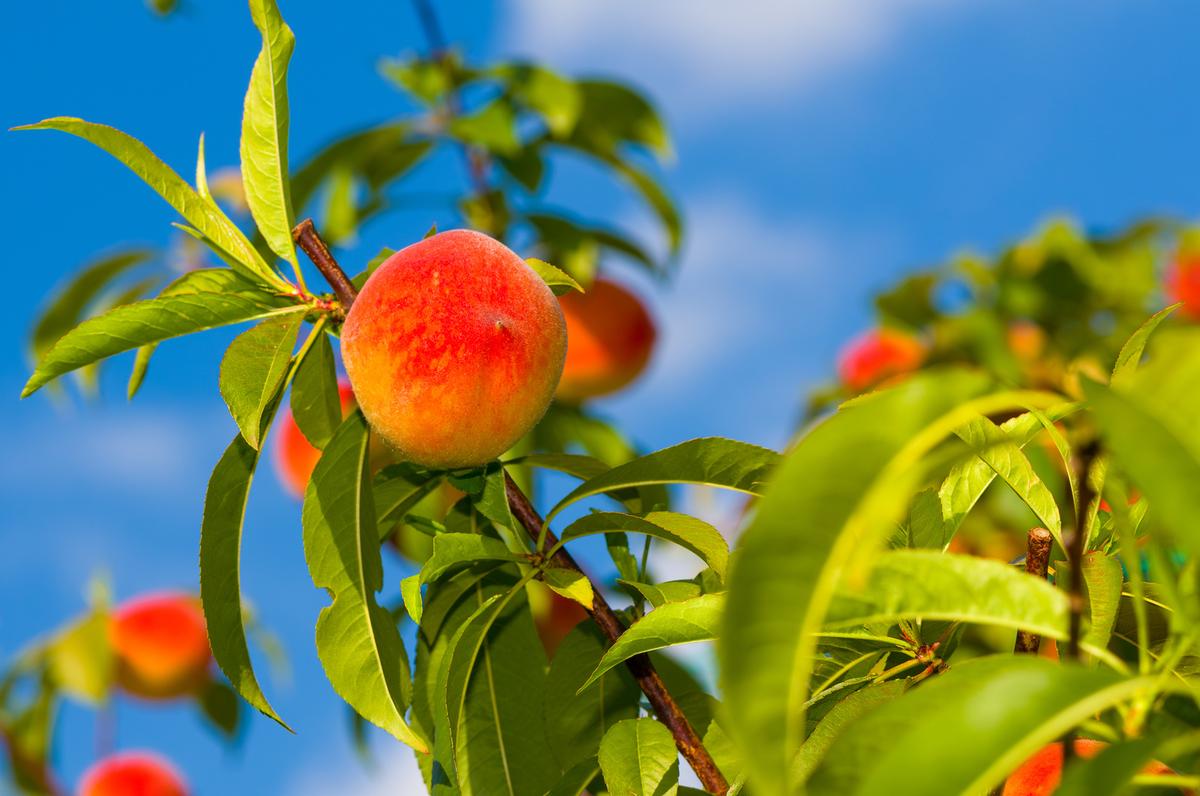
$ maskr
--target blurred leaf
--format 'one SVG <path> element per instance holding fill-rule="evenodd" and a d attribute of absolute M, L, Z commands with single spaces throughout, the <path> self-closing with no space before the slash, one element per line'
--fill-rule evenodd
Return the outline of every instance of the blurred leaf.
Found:
<path fill-rule="evenodd" d="M 802 743 L 814 645 L 833 591 L 853 557 L 873 550 L 891 529 L 920 481 L 922 456 L 964 420 L 961 404 L 984 390 L 988 380 L 970 371 L 932 371 L 915 376 L 897 387 L 857 399 L 806 433 L 779 466 L 748 530 L 744 533 L 736 564 L 730 574 L 728 605 L 718 649 L 729 717 L 753 780 L 766 792 L 788 793 L 791 761 Z"/>
<path fill-rule="evenodd" d="M 513 156 L 496 156 L 497 162 L 524 187 L 530 191 L 537 191 L 541 184 L 545 174 L 545 163 L 541 155 L 541 147 L 532 143 L 522 146 Z"/>
<path fill-rule="evenodd" d="M 96 318 L 86 320 L 62 337 L 39 363 L 23 390 L 22 397 L 26 397 L 58 376 L 115 354 L 162 340 L 240 322 L 290 313 L 305 312 L 304 308 L 289 304 L 286 299 L 263 292 L 238 277 L 231 271 L 226 271 L 225 288 L 222 292 L 173 294 L 118 307 Z"/>
<path fill-rule="evenodd" d="M 406 60 L 394 59 L 385 59 L 380 65 L 380 71 L 388 79 L 428 104 L 435 104 L 452 88 L 447 69 L 438 63 L 415 58 Z"/>
<path fill-rule="evenodd" d="M 570 135 L 579 116 L 582 104 L 580 93 L 575 84 L 543 66 L 531 63 L 512 62 L 496 65 L 489 71 L 505 83 L 514 100 L 542 117 L 553 134 L 560 137 Z"/>
<path fill-rule="evenodd" d="M 239 335 L 228 348 L 221 362 L 219 384 L 221 394 L 244 439 L 254 450 L 259 450 L 280 398 L 305 312 L 301 307 L 296 312 L 266 320 Z"/>
<path fill-rule="evenodd" d="M 571 504 L 588 497 L 634 486 L 686 483 L 717 486 L 754 495 L 761 489 L 770 471 L 780 458 L 776 452 L 750 444 L 722 438 L 700 438 L 681 443 L 616 466 L 607 472 L 583 483 L 556 504 L 547 517 L 548 521 Z"/>
<path fill-rule="evenodd" d="M 621 235 L 603 228 L 587 226 L 565 216 L 547 213 L 527 213 L 523 217 L 536 231 L 542 247 L 552 259 L 558 257 L 555 261 L 570 273 L 580 279 L 589 280 L 595 276 L 601 248 L 621 255 L 655 273 L 659 267 L 643 248 Z"/>
<path fill-rule="evenodd" d="M 343 171 L 364 179 L 371 191 L 377 191 L 414 167 L 432 147 L 431 142 L 405 139 L 410 126 L 402 122 L 389 122 L 341 136 L 322 148 L 297 170 L 291 180 L 292 198 L 295 208 L 305 208 L 316 193 L 318 188 L 336 172 Z"/>
<path fill-rule="evenodd" d="M 617 721 L 636 717 L 641 693 L 628 672 L 621 667 L 605 674 L 599 687 L 581 691 L 581 687 L 596 668 L 604 652 L 605 642 L 598 629 L 589 621 L 579 624 L 567 634 L 555 652 L 546 681 L 545 706 L 545 735 L 549 749 L 563 769 L 571 769 L 581 762 L 593 759 L 604 733 Z"/>
<path fill-rule="evenodd" d="M 1021 446 L 1009 440 L 1009 434 L 984 417 L 976 417 L 955 431 L 995 473 L 1021 498 L 1062 547 L 1062 525 L 1058 507 L 1053 495 L 1037 475 L 1029 461 L 1021 451 Z"/>
<path fill-rule="evenodd" d="M 354 277 L 352 281 L 356 288 L 361 289 L 366 282 L 379 266 L 383 264 L 391 255 L 395 254 L 395 250 L 385 247 L 374 257 L 369 261 L 365 269 Z"/>
<path fill-rule="evenodd" d="M 114 683 L 115 667 L 113 652 L 109 640 L 109 614 L 106 608 L 98 607 L 81 620 L 73 624 L 53 639 L 48 648 L 47 662 L 50 676 L 57 687 L 65 693 L 94 707 L 106 702 Z"/>
<path fill-rule="evenodd" d="M 564 542 L 590 535 L 617 531 L 637 533 L 670 542 L 694 553 L 724 580 L 729 554 L 728 544 L 717 529 L 702 520 L 688 515 L 671 512 L 652 512 L 643 517 L 626 514 L 607 512 L 596 512 L 584 516 L 572 523 L 563 530 L 560 539 Z"/>
<path fill-rule="evenodd" d="M 683 235 L 683 222 L 675 202 L 657 180 L 645 171 L 626 161 L 611 159 L 605 162 L 633 186 L 656 214 L 666 233 L 669 249 L 674 254 L 681 248 Z"/>
<path fill-rule="evenodd" d="M 851 627 L 880 622 L 893 623 L 902 619 L 921 619 L 972 622 L 1026 630 L 1059 639 L 1067 638 L 1068 601 L 1066 594 L 1045 581 L 1029 576 L 1021 570 L 1001 562 L 969 556 L 927 551 L 896 550 L 883 553 L 877 559 L 860 591 L 842 588 L 836 595 L 826 615 L 826 627 Z"/>
<path fill-rule="evenodd" d="M 565 295 L 573 290 L 583 293 L 585 289 L 568 274 L 548 263 L 534 258 L 529 258 L 525 261 L 551 289 L 556 296 Z"/>
<path fill-rule="evenodd" d="M 328 678 L 340 696 L 362 716 L 421 753 L 429 751 L 426 742 L 409 727 L 404 718 L 409 704 L 411 685 L 408 658 L 393 618 L 376 600 L 375 594 L 382 586 L 383 575 L 374 505 L 370 488 L 368 457 L 369 431 L 361 412 L 355 411 L 341 424 L 315 467 L 307 489 L 303 509 L 304 549 L 313 584 L 328 591 L 333 603 L 322 610 L 316 628 L 317 651 Z"/>
<path fill-rule="evenodd" d="M 56 295 L 40 316 L 31 334 L 31 347 L 35 361 L 41 358 L 61 336 L 71 329 L 82 318 L 90 303 L 116 278 L 130 269 L 145 262 L 155 254 L 151 249 L 135 249 L 120 252 L 104 257 L 88 265 L 76 274 L 71 279 Z"/>
<path fill-rule="evenodd" d="M 598 760 L 610 793 L 626 796 L 675 796 L 678 788 L 679 767 L 678 754 L 670 731 L 653 718 L 623 720 L 612 726 L 605 734 L 599 748 Z"/>
<path fill-rule="evenodd" d="M 1090 624 L 1083 640 L 1084 644 L 1099 649 L 1107 648 L 1119 610 L 1123 583 L 1123 574 L 1121 564 L 1116 558 L 1108 556 L 1101 552 L 1094 551 L 1085 555 L 1083 559 L 1083 572 L 1089 608 Z"/>
<path fill-rule="evenodd" d="M 580 114 L 569 141 L 573 145 L 592 153 L 614 154 L 621 144 L 628 143 L 646 146 L 660 156 L 670 155 L 671 143 L 666 128 L 655 109 L 643 96 L 626 85 L 601 80 L 583 80 L 576 83 L 582 102 Z"/>
<path fill-rule="evenodd" d="M 294 36 L 280 15 L 275 0 L 250 0 L 251 17 L 262 36 L 262 49 L 254 65 L 245 101 L 240 151 L 246 200 L 259 231 L 272 251 L 299 269 L 291 233 L 295 224 L 288 182 L 288 148 L 289 114 L 287 90 L 287 69 L 294 47 Z"/>
<path fill-rule="evenodd" d="M 216 206 L 199 195 L 176 173 L 160 160 L 141 142 L 114 128 L 67 117 L 58 117 L 15 129 L 25 130 L 42 129 L 59 130 L 82 138 L 103 149 L 127 166 L 170 204 L 194 227 L 233 257 L 243 275 L 275 288 L 286 288 L 286 284 L 266 262 L 240 230 Z"/>
<path fill-rule="evenodd" d="M 481 109 L 471 114 L 453 118 L 448 125 L 448 130 L 451 135 L 469 145 L 478 147 L 501 155 L 513 156 L 520 150 L 521 143 L 517 135 L 515 114 L 510 103 L 502 99 L 497 99 L 489 103 Z"/>
<path fill-rule="evenodd" d="M 551 566 L 542 570 L 541 575 L 546 586 L 563 597 L 577 602 L 589 611 L 593 609 L 594 593 L 590 580 L 581 572 L 577 570 Z"/>
<path fill-rule="evenodd" d="M 342 409 L 333 351 L 328 336 L 321 329 L 317 338 L 298 364 L 291 388 L 290 407 L 297 426 L 308 442 L 318 449 L 323 449 L 342 421 Z"/>
<path fill-rule="evenodd" d="M 586 689 L 598 680 L 604 673 L 633 656 L 672 646 L 716 639 L 725 602 L 724 594 L 708 594 L 684 601 L 666 604 L 653 610 L 632 624 L 607 650 L 597 667 L 580 689 Z"/>
<path fill-rule="evenodd" d="M 1144 322 L 1124 344 L 1119 353 L 1112 372 L 1111 381 L 1113 385 L 1125 385 L 1136 370 L 1142 358 L 1146 346 L 1151 336 L 1160 324 L 1164 320 L 1183 304 L 1176 303 L 1156 313 Z"/>
<path fill-rule="evenodd" d="M 217 663 L 235 689 L 252 706 L 290 731 L 290 727 L 278 716 L 265 697 L 254 673 L 246 640 L 240 584 L 240 556 L 245 513 L 250 486 L 257 463 L 258 454 L 239 433 L 226 450 L 214 469 L 206 491 L 200 542 L 200 592 L 211 648 Z"/>
<path fill-rule="evenodd" d="M 237 733 L 240 717 L 240 706 L 237 693 L 227 684 L 218 680 L 210 680 L 204 687 L 198 698 L 199 706 L 204 717 L 228 739 L 232 739 Z"/>
<path fill-rule="evenodd" d="M 1123 679 L 1108 670 L 1084 668 L 1029 656 L 1003 655 L 968 661 L 855 720 L 833 743 L 809 782 L 809 792 L 851 795 L 888 792 L 892 784 L 902 780 L 907 794 L 983 793 L 993 787 L 1041 746 L 1054 740 L 1086 718 L 1125 699 L 1149 683 L 1146 679 Z M 954 755 L 947 755 L 944 746 L 928 742 L 931 737 L 954 738 Z"/>

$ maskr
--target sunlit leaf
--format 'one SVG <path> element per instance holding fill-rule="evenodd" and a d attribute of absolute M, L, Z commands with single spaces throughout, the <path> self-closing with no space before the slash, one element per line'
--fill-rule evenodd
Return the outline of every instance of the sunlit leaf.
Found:
<path fill-rule="evenodd" d="M 109 613 L 104 607 L 98 607 L 57 635 L 47 647 L 47 661 L 50 675 L 58 688 L 67 694 L 94 706 L 105 702 L 114 683 L 115 661 L 109 638 Z"/>
<path fill-rule="evenodd" d="M 725 603 L 725 596 L 721 594 L 707 594 L 688 600 L 666 604 L 653 610 L 631 625 L 608 649 L 594 671 L 580 689 L 588 688 L 610 669 L 635 655 L 672 646 L 716 639 Z"/>
<path fill-rule="evenodd" d="M 621 720 L 605 733 L 599 748 L 598 758 L 609 792 L 626 796 L 675 796 L 678 789 L 679 765 L 677 751 L 670 731 L 663 725 L 651 718 Z"/>
<path fill-rule="evenodd" d="M 68 372 L 124 351 L 179 336 L 240 322 L 290 313 L 303 312 L 305 308 L 289 305 L 288 300 L 257 290 L 228 270 L 226 279 L 229 289 L 222 292 L 174 294 L 137 302 L 116 308 L 98 317 L 85 321 L 62 337 L 39 363 L 23 390 L 22 397 L 28 396 L 50 381 Z"/>
<path fill-rule="evenodd" d="M 689 515 L 672 512 L 651 512 L 643 517 L 627 514 L 608 512 L 596 512 L 584 516 L 567 526 L 559 536 L 563 542 L 590 535 L 613 532 L 626 532 L 642 534 L 673 543 L 692 552 L 703 560 L 720 578 L 724 580 L 729 554 L 728 543 L 716 528 L 704 521 Z"/>
<path fill-rule="evenodd" d="M 1138 367 L 1150 337 L 1161 323 L 1183 304 L 1176 303 L 1161 310 L 1145 321 L 1123 345 L 1118 355 L 1111 377 L 1111 383 L 1115 385 L 1122 385 L 1128 382 Z"/>
<path fill-rule="evenodd" d="M 244 275 L 276 288 L 287 287 L 284 282 L 265 261 L 241 231 L 212 203 L 206 200 L 138 140 L 114 128 L 69 117 L 57 117 L 16 129 L 22 130 L 49 129 L 59 130 L 82 138 L 105 150 L 128 167 L 168 202 L 194 227 L 234 257 Z"/>
<path fill-rule="evenodd" d="M 684 442 L 638 458 L 616 467 L 583 483 L 556 504 L 547 518 L 552 518 L 569 505 L 585 498 L 626 488 L 648 485 L 682 483 L 708 485 L 754 494 L 761 490 L 769 473 L 780 458 L 776 452 L 751 444 L 720 438 L 702 438 Z"/>
<path fill-rule="evenodd" d="M 290 407 L 297 426 L 310 444 L 319 449 L 323 449 L 342 421 L 342 410 L 333 351 L 327 335 L 322 332 L 307 351 L 297 367 L 291 387 Z"/>
<path fill-rule="evenodd" d="M 294 47 L 294 36 L 280 15 L 275 0 L 250 0 L 251 17 L 262 36 L 262 48 L 253 68 L 245 99 L 240 150 L 243 182 L 247 204 L 261 234 L 273 252 L 298 267 L 292 236 L 294 220 L 288 180 L 288 148 L 289 114 L 287 90 L 287 69 Z"/>
<path fill-rule="evenodd" d="M 517 135 L 515 114 L 510 103 L 502 98 L 489 103 L 479 110 L 471 114 L 454 118 L 447 128 L 452 135 L 470 145 L 504 155 L 514 155 L 520 147 L 520 141 Z"/>
<path fill-rule="evenodd" d="M 219 377 L 220 392 L 244 439 L 255 450 L 260 449 L 266 429 L 278 404 L 304 313 L 295 312 L 263 321 L 235 338 L 222 359 Z"/>
<path fill-rule="evenodd" d="M 578 118 L 582 104 L 580 93 L 573 82 L 538 64 L 517 62 L 499 64 L 490 71 L 505 82 L 515 101 L 542 116 L 551 132 L 558 136 L 565 136 L 570 134 Z"/>
<path fill-rule="evenodd" d="M 1123 574 L 1120 562 L 1114 557 L 1108 556 L 1101 552 L 1091 552 L 1083 557 L 1083 572 L 1089 608 L 1090 624 L 1083 640 L 1085 644 L 1102 650 L 1108 646 L 1120 606 L 1123 583 Z"/>
<path fill-rule="evenodd" d="M 259 454 L 238 434 L 226 450 L 213 471 L 206 493 L 200 539 L 200 592 L 213 656 L 238 693 L 252 706 L 290 730 L 271 706 L 262 691 L 252 666 L 246 639 L 240 581 L 241 545 L 247 501 Z"/>
<path fill-rule="evenodd" d="M 594 593 L 590 580 L 581 571 L 560 567 L 548 567 L 542 570 L 542 579 L 546 586 L 556 593 L 579 604 L 590 611 L 594 607 Z"/>
<path fill-rule="evenodd" d="M 314 585 L 327 591 L 333 602 L 322 610 L 316 626 L 317 653 L 333 687 L 360 715 L 420 752 L 429 751 L 426 743 L 405 721 L 411 686 L 407 655 L 395 623 L 388 611 L 377 603 L 375 595 L 382 586 L 383 573 L 368 464 L 368 429 L 361 412 L 354 412 L 341 424 L 315 468 L 306 492 L 303 511 L 304 551 Z"/>
<path fill-rule="evenodd" d="M 529 257 L 526 262 L 551 289 L 554 294 L 559 296 L 564 295 L 572 291 L 584 292 L 584 288 L 568 274 L 552 265 L 541 260 Z"/>

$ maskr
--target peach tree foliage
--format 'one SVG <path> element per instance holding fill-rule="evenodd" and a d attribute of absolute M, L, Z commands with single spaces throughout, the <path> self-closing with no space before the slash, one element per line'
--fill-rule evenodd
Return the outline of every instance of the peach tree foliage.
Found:
<path fill-rule="evenodd" d="M 75 119 L 56 118 L 32 126 L 82 136 L 125 163 L 180 212 L 190 232 L 224 264 L 187 273 L 153 297 L 123 301 L 77 324 L 102 288 L 67 288 L 74 303 L 45 325 L 26 395 L 122 352 L 136 351 L 141 374 L 152 347 L 172 337 L 251 322 L 225 353 L 218 387 L 239 429 L 210 479 L 200 538 L 200 586 L 214 657 L 239 697 L 284 726 L 252 667 L 239 583 L 242 517 L 262 445 L 281 401 L 288 400 L 305 436 L 324 450 L 310 483 L 302 514 L 303 543 L 313 582 L 331 598 L 318 621 L 316 648 L 331 684 L 356 713 L 414 749 L 432 793 L 678 793 L 680 736 L 629 675 L 646 654 L 720 773 L 708 790 L 753 793 L 907 793 L 987 792 L 1043 744 L 1077 731 L 1112 742 L 1110 752 L 1067 771 L 1077 793 L 1091 771 L 1114 793 L 1152 756 L 1162 757 L 1194 785 L 1197 712 L 1191 675 L 1197 629 L 1195 554 L 1200 550 L 1197 330 L 1181 326 L 1153 334 L 1169 309 L 1141 322 L 1098 371 L 1061 384 L 1015 385 L 966 355 L 850 401 L 807 426 L 785 455 L 729 440 L 697 439 L 618 463 L 534 436 L 528 452 L 465 471 L 433 472 L 400 462 L 372 475 L 367 454 L 370 430 L 359 413 L 340 419 L 333 349 L 344 308 L 336 297 L 312 292 L 302 278 L 290 231 L 318 185 L 327 185 L 325 226 L 338 240 L 340 211 L 366 218 L 382 185 L 400 176 L 394 147 L 432 145 L 399 129 L 380 134 L 380 161 L 366 143 L 327 150 L 319 179 L 288 169 L 286 72 L 293 40 L 273 1 L 253 0 L 250 9 L 263 37 L 243 120 L 242 168 L 254 233 L 243 232 L 212 199 L 201 160 L 194 187 L 120 131 Z M 538 150 L 566 146 L 602 159 L 657 203 L 644 174 L 623 159 L 622 144 L 660 144 L 644 116 L 621 114 L 604 88 L 563 119 L 561 98 L 547 101 L 536 69 L 473 70 L 443 57 L 392 65 L 393 77 L 438 108 L 462 81 L 489 80 L 502 87 L 497 100 L 450 120 L 445 133 L 527 186 L 539 179 Z M 599 612 L 597 586 L 553 555 L 576 538 L 605 535 L 628 602 L 618 613 L 627 627 L 612 644 L 589 624 L 578 627 L 548 662 L 534 632 L 525 585 L 535 579 Z M 1053 584 L 1002 562 L 946 552 L 965 519 L 988 489 L 1009 489 L 1054 536 Z M 82 623 L 25 656 L 13 671 L 47 684 L 28 705 L 6 679 L 3 722 L 14 764 L 44 759 L 55 690 L 78 690 L 61 665 L 93 658 L 62 651 Z M 499 235 L 518 217 L 539 232 L 540 252 L 561 266 L 535 266 L 556 290 L 577 290 L 610 240 L 575 223 L 565 238 L 542 231 L 529 208 L 487 190 L 470 194 L 463 211 L 473 224 Z M 709 524 L 670 509 L 668 486 L 698 483 L 746 493 L 753 508 L 736 551 Z M 566 473 L 579 481 L 535 524 L 506 487 L 505 475 L 542 467 Z M 401 521 L 428 534 L 433 549 L 416 574 L 400 583 L 383 583 L 379 545 Z M 629 533 L 681 546 L 704 566 L 695 579 L 655 583 L 628 547 Z M 962 644 L 976 627 L 1026 630 L 1059 642 L 1061 661 Z M 721 688 L 719 702 L 662 651 L 692 642 L 715 642 Z M 410 516 L 416 501 L 445 480 L 467 496 L 441 519 Z M 1025 451 L 1048 442 L 1061 461 L 1065 489 L 1051 491 Z M 534 140 L 511 141 L 512 114 L 530 112 L 545 123 Z M 598 509 L 564 525 L 564 511 L 584 501 Z M 397 626 L 417 622 L 416 647 L 407 649 Z"/>

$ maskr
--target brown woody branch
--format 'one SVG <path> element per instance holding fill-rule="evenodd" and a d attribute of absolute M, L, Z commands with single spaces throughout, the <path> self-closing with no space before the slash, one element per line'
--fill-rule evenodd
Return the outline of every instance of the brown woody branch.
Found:
<path fill-rule="evenodd" d="M 626 665 L 653 708 L 657 717 L 671 732 L 677 747 L 699 778 L 706 791 L 721 796 L 727 792 L 729 785 L 688 720 L 668 690 L 647 654 L 640 654 L 627 659 Z M 558 544 L 557 536 L 545 524 L 526 496 L 506 472 L 506 491 L 511 510 L 532 541 L 537 545 L 540 534 L 544 539 L 545 549 L 554 549 Z M 610 607 L 598 588 L 589 578 L 593 588 L 593 605 L 589 613 L 610 643 L 615 643 L 626 628 Z M 552 559 L 558 566 L 586 575 L 565 548 L 559 548 Z"/>
<path fill-rule="evenodd" d="M 1045 581 L 1048 573 L 1048 566 L 1052 542 L 1052 536 L 1046 528 L 1033 528 L 1027 534 L 1027 550 L 1025 562 L 1025 570 L 1029 574 Z M 1023 653 L 1036 654 L 1040 648 L 1041 636 L 1026 630 L 1018 630 L 1014 648 L 1014 653 Z"/>
<path fill-rule="evenodd" d="M 699 737 L 673 698 L 647 655 L 641 654 L 627 659 L 626 665 L 654 710 L 657 717 L 671 732 L 678 749 L 692 768 L 706 790 L 717 796 L 724 796 L 730 787 Z M 312 260 L 333 288 L 347 312 L 357 295 L 357 291 L 320 237 L 310 219 L 306 219 L 293 229 L 293 238 Z M 506 472 L 506 493 L 513 514 L 536 546 L 540 535 L 544 535 L 543 543 L 552 548 L 558 544 L 556 536 L 547 528 L 523 491 Z M 591 616 L 611 645 L 627 629 L 610 607 L 595 584 L 590 578 L 594 596 Z M 560 566 L 586 575 L 565 549 L 559 549 L 552 560 Z"/>

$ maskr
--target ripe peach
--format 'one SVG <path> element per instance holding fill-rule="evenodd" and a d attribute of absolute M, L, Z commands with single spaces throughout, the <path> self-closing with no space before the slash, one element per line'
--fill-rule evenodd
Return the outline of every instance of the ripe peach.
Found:
<path fill-rule="evenodd" d="M 896 330 L 881 328 L 861 335 L 844 348 L 839 357 L 838 371 L 843 384 L 853 392 L 860 392 L 885 380 L 917 369 L 924 361 L 926 354 L 925 346 L 914 337 Z"/>
<path fill-rule="evenodd" d="M 1048 796 L 1056 790 L 1062 777 L 1063 759 L 1063 744 L 1055 742 L 1044 746 L 1022 764 L 1008 779 L 1002 792 L 1002 796 Z M 1082 758 L 1091 758 L 1097 755 L 1108 745 L 1104 742 L 1078 738 L 1074 743 L 1075 754 Z M 1165 774 L 1172 773 L 1171 769 L 1159 762 L 1155 761 L 1143 768 L 1143 774 Z"/>
<path fill-rule="evenodd" d="M 275 447 L 275 466 L 277 474 L 288 492 L 298 498 L 302 498 L 310 477 L 321 455 L 321 451 L 315 447 L 306 439 L 296 423 L 290 411 L 285 411 L 277 428 Z M 349 382 L 339 381 L 339 395 L 343 416 L 348 415 L 356 406 L 354 394 Z"/>
<path fill-rule="evenodd" d="M 1179 255 L 1169 268 L 1166 277 L 1166 292 L 1171 302 L 1183 302 L 1180 313 L 1194 320 L 1200 319 L 1200 252 Z"/>
<path fill-rule="evenodd" d="M 1042 327 L 1032 321 L 1018 320 L 1010 324 L 1007 330 L 1006 337 L 1009 348 L 1018 360 L 1022 362 L 1031 362 L 1039 358 L 1045 350 L 1047 339 L 1046 334 Z"/>
<path fill-rule="evenodd" d="M 632 382 L 647 365 L 656 337 L 656 328 L 644 305 L 635 295 L 619 284 L 599 277 L 586 293 L 573 292 L 559 298 L 567 328 L 568 344 L 566 360 L 556 396 L 561 399 L 574 402 L 615 392 Z"/>
<path fill-rule="evenodd" d="M 372 427 L 402 458 L 427 467 L 450 469 L 481 465 L 507 450 L 536 424 L 547 409 L 562 370 L 566 349 L 565 323 L 558 302 L 544 282 L 513 252 L 487 235 L 467 230 L 454 230 L 435 235 L 392 254 L 368 279 L 349 312 L 342 330 L 342 356 L 359 404 Z"/>
<path fill-rule="evenodd" d="M 122 688 L 134 695 L 149 699 L 171 699 L 192 693 L 206 681 L 211 657 L 205 622 L 198 600 L 192 594 L 162 593 L 143 596 L 129 601 L 114 611 L 110 621 L 109 636 L 117 662 L 117 679 Z"/>
<path fill-rule="evenodd" d="M 93 765 L 83 776 L 79 789 L 80 796 L 187 796 L 188 790 L 183 778 L 168 761 L 155 754 L 147 752 L 124 752 L 106 758 Z"/>

